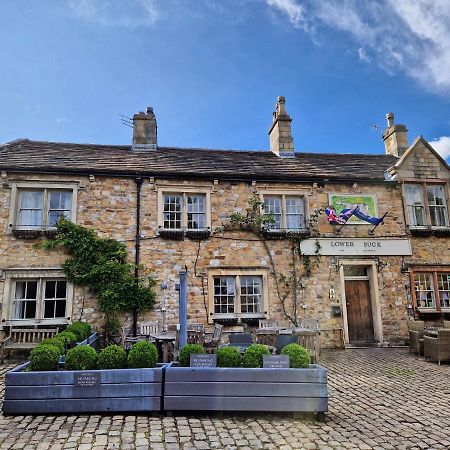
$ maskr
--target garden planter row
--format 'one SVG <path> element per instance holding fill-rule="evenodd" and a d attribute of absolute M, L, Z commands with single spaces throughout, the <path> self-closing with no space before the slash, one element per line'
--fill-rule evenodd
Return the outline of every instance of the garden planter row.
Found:
<path fill-rule="evenodd" d="M 7 373 L 5 383 L 5 399 L 3 407 L 4 414 L 48 414 L 63 413 L 67 414 L 88 413 L 179 411 L 260 411 L 313 413 L 320 416 L 328 410 L 327 370 L 319 365 L 312 365 L 306 369 L 272 369 L 218 368 L 184 368 L 167 365 L 150 369 L 138 369 L 46 372 L 25 372 L 28 362 Z"/>
<path fill-rule="evenodd" d="M 279 369 L 211 368 L 167 367 L 165 371 L 164 410 L 168 411 L 189 410 L 220 411 L 274 411 L 320 413 L 328 411 L 327 370 L 319 365 L 311 365 L 306 369 Z"/>

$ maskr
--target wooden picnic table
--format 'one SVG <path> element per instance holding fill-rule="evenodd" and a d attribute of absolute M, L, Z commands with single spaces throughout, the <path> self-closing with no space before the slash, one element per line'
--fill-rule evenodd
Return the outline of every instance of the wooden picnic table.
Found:
<path fill-rule="evenodd" d="M 157 344 L 161 344 L 162 352 L 162 358 L 164 363 L 169 362 L 169 344 L 176 341 L 176 332 L 170 331 L 166 331 L 152 334 L 150 336 L 154 339 Z"/>

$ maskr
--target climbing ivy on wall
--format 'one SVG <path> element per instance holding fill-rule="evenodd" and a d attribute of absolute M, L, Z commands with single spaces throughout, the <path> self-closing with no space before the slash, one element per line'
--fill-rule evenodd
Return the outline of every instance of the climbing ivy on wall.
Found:
<path fill-rule="evenodd" d="M 282 307 L 283 312 L 286 318 L 292 322 L 297 327 L 299 323 L 299 290 L 304 289 L 302 282 L 302 278 L 309 278 L 312 273 L 313 267 L 319 267 L 320 263 L 320 243 L 316 241 L 316 251 L 314 256 L 302 254 L 300 244 L 302 240 L 306 238 L 305 234 L 294 232 L 287 232 L 285 238 L 291 242 L 291 269 L 287 275 L 278 273 L 275 261 L 265 236 L 265 233 L 275 221 L 274 215 L 264 213 L 264 204 L 256 192 L 248 201 L 249 206 L 246 210 L 246 214 L 238 213 L 233 213 L 230 217 L 228 222 L 223 224 L 215 229 L 216 233 L 231 231 L 248 231 L 254 233 L 262 242 L 266 250 L 270 260 L 275 279 L 277 295 Z M 309 227 L 313 228 L 324 209 L 320 208 L 312 213 L 309 220 Z M 288 305 L 288 298 L 292 298 L 291 305 Z"/>
<path fill-rule="evenodd" d="M 57 224 L 56 238 L 43 241 L 38 245 L 46 249 L 62 248 L 70 255 L 61 266 L 69 281 L 77 285 L 86 287 L 97 297 L 101 311 L 112 318 L 116 313 L 135 310 L 139 312 L 150 309 L 154 306 L 155 300 L 154 286 L 156 282 L 150 277 L 143 277 L 136 279 L 134 275 L 135 266 L 127 261 L 127 249 L 125 245 L 113 239 L 99 238 L 94 230 L 75 224 L 62 217 Z"/>

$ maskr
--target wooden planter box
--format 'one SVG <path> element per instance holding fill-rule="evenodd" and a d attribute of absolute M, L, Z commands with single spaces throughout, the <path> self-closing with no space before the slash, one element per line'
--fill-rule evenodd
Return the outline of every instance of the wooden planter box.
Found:
<path fill-rule="evenodd" d="M 165 371 L 164 406 L 165 411 L 189 410 L 214 411 L 259 411 L 315 413 L 320 419 L 328 409 L 327 370 L 319 365 L 311 365 L 306 369 L 273 369 L 259 368 L 255 369 L 235 368 L 189 368 L 168 366 Z"/>
<path fill-rule="evenodd" d="M 63 414 L 126 412 L 148 412 L 161 410 L 161 402 L 163 371 L 162 367 L 143 369 L 119 369 L 84 371 L 24 372 L 29 363 L 27 362 L 6 373 L 5 382 L 5 400 L 3 404 L 3 414 L 44 414 L 65 413 Z M 80 375 L 85 377 L 80 381 Z"/>

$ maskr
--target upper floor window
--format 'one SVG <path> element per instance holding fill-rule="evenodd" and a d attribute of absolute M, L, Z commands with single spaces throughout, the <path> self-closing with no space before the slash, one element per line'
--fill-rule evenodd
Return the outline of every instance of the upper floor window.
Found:
<path fill-rule="evenodd" d="M 205 232 L 210 229 L 211 225 L 210 212 L 210 188 L 196 188 L 180 186 L 181 187 L 162 187 L 158 189 L 158 227 L 160 231 L 160 236 L 165 231 L 173 233 L 196 232 Z"/>
<path fill-rule="evenodd" d="M 304 197 L 300 196 L 283 195 L 264 195 L 264 212 L 267 214 L 272 214 L 274 218 L 274 223 L 269 225 L 270 230 L 301 230 L 306 228 L 305 213 Z"/>
<path fill-rule="evenodd" d="M 164 223 L 164 228 L 169 229 L 179 229 L 183 228 L 190 229 L 202 229 L 206 228 L 206 194 L 192 194 L 188 193 L 180 194 L 175 194 L 169 193 L 164 195 L 163 219 Z"/>
<path fill-rule="evenodd" d="M 72 191 L 56 190 L 42 189 L 44 190 L 24 190 L 19 190 L 18 209 L 16 227 L 27 229 L 40 229 L 46 227 L 55 227 L 60 217 L 71 218 L 72 202 Z"/>
<path fill-rule="evenodd" d="M 431 184 L 405 184 L 405 193 L 408 223 L 410 227 L 431 226 L 444 227 L 449 225 L 449 221 L 446 196 L 445 191 L 445 185 Z"/>
<path fill-rule="evenodd" d="M 62 216 L 75 222 L 76 189 L 76 185 L 32 183 L 13 183 L 11 198 L 10 219 L 9 223 L 12 230 L 43 230 L 56 227 L 58 221 Z"/>

